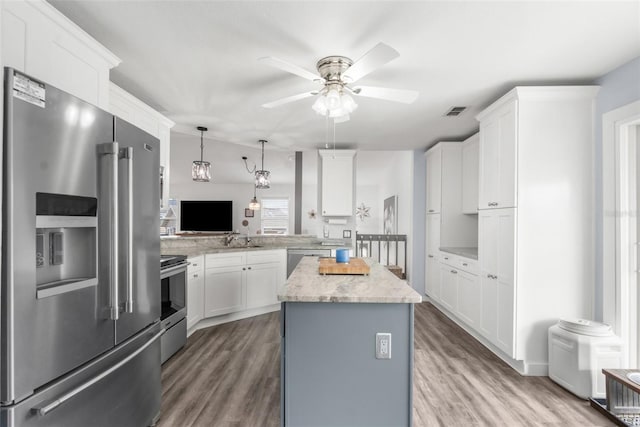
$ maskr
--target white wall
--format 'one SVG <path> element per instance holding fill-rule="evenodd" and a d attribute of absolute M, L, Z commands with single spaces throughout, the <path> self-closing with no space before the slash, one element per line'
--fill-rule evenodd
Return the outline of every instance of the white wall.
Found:
<path fill-rule="evenodd" d="M 596 80 L 596 84 L 601 86 L 596 102 L 595 121 L 595 230 L 596 237 L 595 244 L 595 272 L 596 280 L 595 285 L 594 316 L 596 320 L 603 320 L 603 292 L 605 280 L 603 266 L 604 241 L 603 236 L 604 230 L 603 225 L 605 215 L 614 215 L 610 212 L 603 212 L 603 154 L 602 117 L 605 113 L 630 103 L 640 100 L 640 56 L 619 67 Z"/>
<path fill-rule="evenodd" d="M 171 178 L 169 192 L 170 198 L 180 200 L 233 200 L 233 228 L 244 234 L 248 230 L 240 224 L 245 219 L 244 211 L 253 195 L 253 175 L 248 173 L 242 160 L 243 155 L 248 157 L 249 168 L 256 162 L 260 162 L 261 151 L 256 141 L 255 147 L 244 146 L 216 141 L 204 138 L 204 160 L 212 163 L 212 182 L 194 182 L 191 177 L 191 161 L 200 159 L 200 137 L 172 132 L 171 157 Z M 257 190 L 258 201 L 263 197 L 284 197 L 289 199 L 290 209 L 290 230 L 293 230 L 294 222 L 293 214 L 294 198 L 294 178 L 295 162 L 290 159 L 291 153 L 270 148 L 265 150 L 265 169 L 271 170 L 271 189 Z M 246 218 L 249 222 L 249 231 L 253 236 L 260 228 L 260 211 L 255 211 L 255 218 Z"/>

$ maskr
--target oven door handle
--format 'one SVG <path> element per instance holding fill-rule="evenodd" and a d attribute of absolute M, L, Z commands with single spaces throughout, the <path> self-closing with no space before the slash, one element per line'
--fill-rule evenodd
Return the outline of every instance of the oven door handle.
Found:
<path fill-rule="evenodd" d="M 126 288 L 125 313 L 133 313 L 133 305 L 134 301 L 133 292 L 133 147 L 128 147 L 121 150 L 121 157 L 126 160 L 127 166 L 127 205 L 127 236 L 126 246 L 127 250 L 126 265 L 127 272 L 126 275 Z"/>
<path fill-rule="evenodd" d="M 187 270 L 187 263 L 179 263 L 181 264 L 164 269 L 161 270 L 161 279 L 163 279 L 167 277 Z"/>

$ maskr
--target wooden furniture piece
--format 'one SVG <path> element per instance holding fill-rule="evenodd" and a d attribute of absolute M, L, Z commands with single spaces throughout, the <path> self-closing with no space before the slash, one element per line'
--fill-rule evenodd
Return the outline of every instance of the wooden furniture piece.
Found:
<path fill-rule="evenodd" d="M 591 406 L 600 411 L 619 426 L 640 425 L 640 384 L 630 380 L 627 375 L 631 373 L 640 373 L 637 369 L 603 369 L 602 371 L 605 376 L 606 382 L 606 403 L 604 406 L 600 399 L 590 399 Z"/>
<path fill-rule="evenodd" d="M 356 257 L 370 257 L 385 265 L 390 270 L 400 278 L 405 280 L 407 268 L 407 236 L 402 234 L 360 234 L 356 232 Z M 404 265 L 399 277 L 397 272 L 400 264 Z"/>
<path fill-rule="evenodd" d="M 348 263 L 338 263 L 335 258 L 320 258 L 319 263 L 318 272 L 323 275 L 368 275 L 370 271 L 369 266 L 360 258 L 351 258 Z"/>

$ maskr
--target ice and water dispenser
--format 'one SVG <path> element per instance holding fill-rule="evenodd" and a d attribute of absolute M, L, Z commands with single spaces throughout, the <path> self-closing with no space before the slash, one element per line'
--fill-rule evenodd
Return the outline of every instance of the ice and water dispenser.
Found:
<path fill-rule="evenodd" d="M 36 193 L 36 250 L 35 257 L 36 267 L 37 298 L 45 298 L 87 287 L 97 285 L 97 199 L 92 197 L 44 193 Z"/>

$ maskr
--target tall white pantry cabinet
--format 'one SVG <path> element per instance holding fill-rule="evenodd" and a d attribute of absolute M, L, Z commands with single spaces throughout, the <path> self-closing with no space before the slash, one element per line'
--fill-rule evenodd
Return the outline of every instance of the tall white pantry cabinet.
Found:
<path fill-rule="evenodd" d="M 546 375 L 548 367 L 547 330 L 561 318 L 590 318 L 592 314 L 592 298 L 594 286 L 593 255 L 594 240 L 593 219 L 594 188 L 593 171 L 593 133 L 594 103 L 598 86 L 559 86 L 555 87 L 516 87 L 477 116 L 480 123 L 479 164 L 479 243 L 478 252 L 482 292 L 480 333 L 511 359 L 510 364 L 526 375 Z"/>

